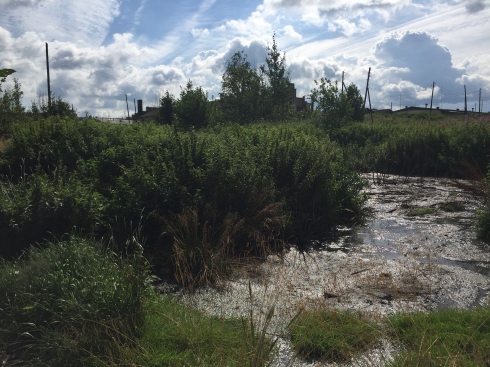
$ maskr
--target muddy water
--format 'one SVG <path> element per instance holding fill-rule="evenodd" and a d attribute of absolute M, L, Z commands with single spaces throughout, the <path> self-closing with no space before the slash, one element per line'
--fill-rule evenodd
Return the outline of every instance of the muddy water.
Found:
<path fill-rule="evenodd" d="M 303 362 L 294 360 L 284 326 L 300 309 L 331 308 L 352 311 L 375 318 L 399 312 L 425 311 L 449 307 L 466 308 L 488 305 L 490 301 L 490 247 L 476 240 L 474 233 L 474 217 L 478 202 L 459 188 L 457 182 L 441 179 L 426 179 L 373 175 L 369 175 L 366 190 L 370 214 L 364 224 L 354 229 L 339 229 L 337 236 L 331 241 L 315 244 L 315 249 L 307 252 L 299 252 L 293 249 L 282 257 L 272 256 L 264 263 L 241 267 L 232 279 L 224 283 L 222 289 L 205 288 L 194 294 L 181 294 L 183 301 L 208 313 L 223 316 L 246 316 L 253 314 L 259 324 L 272 306 L 276 310 L 268 333 L 279 337 L 280 350 L 275 360 L 276 365 L 308 366 Z M 394 347 L 387 343 L 383 348 L 371 352 L 353 363 L 357 365 L 382 365 L 382 361 L 389 359 Z"/>

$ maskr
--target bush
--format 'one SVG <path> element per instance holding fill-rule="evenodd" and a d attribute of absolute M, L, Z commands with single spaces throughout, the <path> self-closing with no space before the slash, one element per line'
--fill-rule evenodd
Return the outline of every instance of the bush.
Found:
<path fill-rule="evenodd" d="M 437 176 L 460 178 L 479 179 L 484 175 L 490 162 L 488 151 L 490 140 L 490 125 L 485 118 L 479 118 L 467 120 L 460 118 L 451 118 L 426 114 L 417 114 L 401 116 L 377 114 L 374 123 L 365 123 L 351 122 L 342 127 L 329 130 L 330 138 L 343 146 L 345 159 L 357 170 L 406 175 Z"/>
<path fill-rule="evenodd" d="M 193 83 L 189 80 L 185 89 L 183 89 L 180 96 L 180 100 L 176 102 L 175 108 L 176 114 L 182 126 L 186 128 L 200 128 L 208 125 L 208 110 L 209 102 L 207 98 L 207 93 L 201 88 L 203 87 L 193 88 Z"/>
<path fill-rule="evenodd" d="M 139 333 L 144 321 L 144 310 L 145 282 L 147 275 L 145 264 L 140 256 L 130 257 L 126 260 L 122 260 L 106 249 L 90 240 L 75 238 L 69 241 L 47 244 L 46 250 L 31 249 L 27 257 L 12 263 L 3 263 L 0 267 L 0 308 L 2 317 L 0 319 L 0 344 L 13 361 L 36 365 L 62 366 L 73 365 L 116 365 L 123 356 L 124 350 L 134 345 L 135 338 Z"/>
<path fill-rule="evenodd" d="M 124 252 L 124 242 L 133 234 L 128 230 L 133 224 L 141 223 L 148 250 L 167 265 L 171 260 L 177 270 L 182 265 L 190 270 L 181 273 L 189 274 L 197 283 L 218 278 L 228 271 L 221 265 L 227 259 L 239 256 L 262 256 L 283 247 L 288 240 L 300 241 L 321 237 L 333 226 L 355 220 L 361 213 L 364 198 L 360 193 L 363 183 L 359 176 L 345 165 L 338 145 L 330 141 L 323 130 L 310 124 L 284 123 L 277 125 L 265 123 L 242 126 L 235 125 L 182 132 L 169 125 L 139 124 L 120 126 L 103 124 L 89 119 L 81 121 L 53 117 L 39 122 L 32 121 L 18 127 L 6 148 L 0 155 L 0 172 L 9 177 L 3 186 L 11 199 L 4 207 L 2 227 L 12 233 L 12 220 L 23 228 L 39 228 L 39 232 L 17 230 L 16 234 L 27 233 L 33 236 L 16 238 L 16 247 L 22 249 L 46 236 L 47 230 L 58 236 L 71 231 L 74 225 L 85 233 L 114 236 Z"/>

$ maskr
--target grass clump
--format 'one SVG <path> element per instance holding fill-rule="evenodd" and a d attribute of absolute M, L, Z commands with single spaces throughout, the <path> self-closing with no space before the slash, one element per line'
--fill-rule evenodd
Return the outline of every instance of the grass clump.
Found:
<path fill-rule="evenodd" d="M 147 274 L 143 259 L 136 256 L 123 260 L 91 240 L 73 238 L 68 241 L 49 243 L 44 250 L 31 249 L 26 257 L 14 262 L 3 262 L 0 267 L 0 346 L 11 360 L 29 365 L 67 366 L 76 364 L 81 366 L 118 365 L 133 347 L 144 321 L 144 298 L 146 290 L 145 282 Z"/>
<path fill-rule="evenodd" d="M 402 314 L 390 317 L 389 322 L 393 330 L 393 338 L 402 344 L 404 351 L 395 357 L 389 366 L 490 366 L 490 307 L 472 310 L 444 310 L 430 313 Z"/>
<path fill-rule="evenodd" d="M 381 333 L 377 325 L 352 313 L 329 310 L 303 312 L 290 324 L 289 329 L 291 335 L 293 347 L 297 354 L 308 361 L 319 360 L 331 362 L 336 362 L 349 361 L 355 356 L 369 349 L 378 343 Z"/>
<path fill-rule="evenodd" d="M 460 212 L 465 210 L 465 207 L 463 203 L 459 202 L 447 202 L 442 204 L 441 203 L 440 209 L 446 212 L 454 213 L 455 212 Z"/>
<path fill-rule="evenodd" d="M 165 366 L 246 366 L 256 367 L 265 366 L 271 355 L 271 349 L 259 348 L 253 340 L 248 321 L 240 318 L 232 318 L 226 319 L 207 316 L 198 311 L 179 303 L 173 296 L 155 296 L 148 308 L 145 325 L 140 342 L 141 349 L 145 351 L 143 364 L 150 367 Z M 272 341 L 266 337 L 263 342 L 267 346 L 272 346 Z"/>
<path fill-rule="evenodd" d="M 434 213 L 435 212 L 433 208 L 416 208 L 418 209 L 413 209 L 409 211 L 408 211 L 406 215 L 409 217 L 413 217 L 429 215 Z"/>

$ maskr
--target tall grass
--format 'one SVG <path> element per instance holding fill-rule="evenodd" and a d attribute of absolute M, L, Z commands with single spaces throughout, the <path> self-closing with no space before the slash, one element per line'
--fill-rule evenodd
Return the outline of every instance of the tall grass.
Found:
<path fill-rule="evenodd" d="M 133 348 L 143 325 L 147 270 L 144 259 L 138 256 L 132 256 L 123 260 L 93 241 L 73 238 L 69 241 L 49 243 L 43 251 L 32 248 L 26 257 L 11 263 L 4 262 L 0 267 L 0 344 L 11 359 L 24 365 L 40 365 L 57 366 L 78 365 L 118 365 L 129 349 Z"/>
<path fill-rule="evenodd" d="M 464 117 L 454 118 L 442 116 L 432 116 L 428 115 L 406 115 L 402 116 L 388 115 L 377 115 L 374 123 L 364 122 L 360 123 L 352 122 L 341 128 L 329 131 L 331 138 L 343 146 L 346 159 L 359 170 L 408 175 L 435 176 L 442 176 L 474 179 L 474 173 L 484 174 L 490 161 L 490 157 L 487 153 L 490 145 L 490 120 L 486 117 L 465 119 Z M 471 173 L 468 167 L 472 167 Z"/>

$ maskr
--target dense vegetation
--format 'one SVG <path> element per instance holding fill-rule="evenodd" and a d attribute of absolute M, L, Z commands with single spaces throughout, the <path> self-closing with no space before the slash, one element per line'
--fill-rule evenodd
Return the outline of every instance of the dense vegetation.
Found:
<path fill-rule="evenodd" d="M 0 258 L 4 259 L 0 265 L 0 360 L 31 361 L 33 365 L 95 365 L 210 365 L 264 366 L 275 344 L 265 334 L 257 336 L 253 325 L 246 320 L 209 318 L 183 307 L 170 297 L 159 297 L 148 287 L 150 273 L 171 274 L 176 282 L 191 288 L 216 282 L 229 275 L 235 260 L 245 257 L 260 257 L 325 237 L 337 224 L 352 224 L 362 218 L 364 202 L 362 172 L 440 176 L 490 180 L 488 148 L 490 129 L 489 119 L 455 119 L 432 115 L 377 115 L 374 123 L 363 121 L 362 97 L 354 84 L 340 92 L 335 82 L 322 78 L 311 93 L 318 109 L 294 114 L 290 105 L 291 87 L 284 54 L 279 53 L 274 37 L 264 64 L 254 70 L 241 51 L 227 62 L 220 100 L 209 102 L 206 92 L 189 81 L 178 98 L 167 92 L 162 98 L 156 120 L 126 125 L 109 125 L 92 118 L 78 119 L 70 104 L 60 98 L 39 98 L 27 111 L 22 104 L 21 84 L 15 79 L 13 88 L 4 89 L 0 105 Z M 325 312 L 300 315 L 289 328 L 296 351 L 307 359 L 324 358 L 343 361 L 373 345 L 369 335 L 381 333 L 377 326 L 354 315 Z M 391 319 L 390 332 L 409 350 L 396 361 L 425 361 L 409 354 L 417 337 L 409 333 L 420 326 L 416 318 L 404 329 L 409 322 L 402 317 Z M 480 238 L 490 240 L 490 201 L 479 210 L 478 231 Z M 487 329 L 488 317 L 482 321 L 480 311 L 467 314 L 482 324 L 474 333 Z M 485 361 L 486 355 L 471 344 L 479 360 L 469 358 L 469 363 Z M 0 71 L 0 85 L 14 70 Z M 488 343 L 488 339 L 475 339 L 479 343 Z"/>

